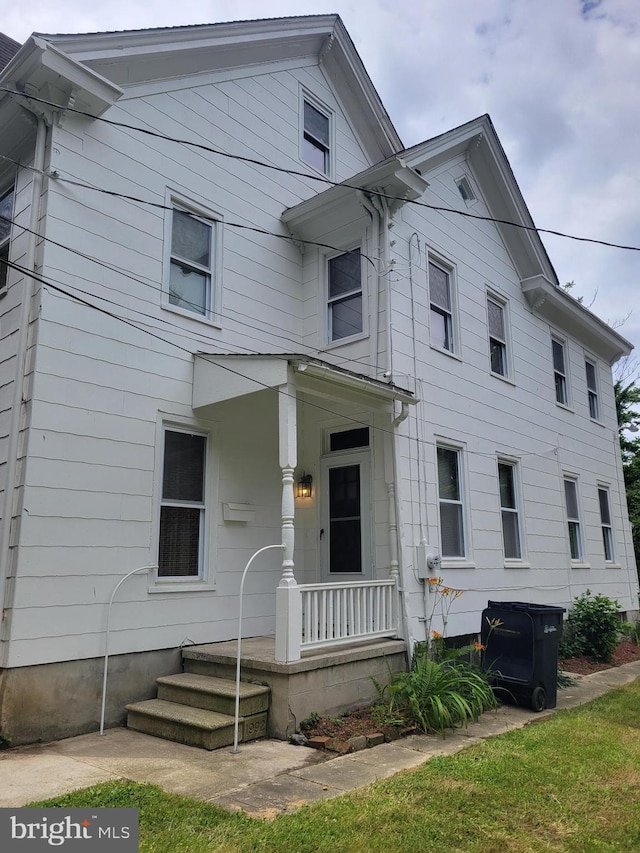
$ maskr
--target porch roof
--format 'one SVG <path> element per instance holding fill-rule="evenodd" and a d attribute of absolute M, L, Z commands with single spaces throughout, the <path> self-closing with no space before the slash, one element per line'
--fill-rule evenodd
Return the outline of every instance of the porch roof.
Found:
<path fill-rule="evenodd" d="M 381 381 L 306 355 L 294 354 L 226 354 L 197 352 L 194 357 L 193 398 L 192 404 L 195 409 L 256 392 L 268 388 L 277 388 L 293 381 L 300 390 L 313 390 L 313 386 L 319 383 L 334 387 L 336 391 L 361 393 L 379 402 L 396 400 L 402 403 L 416 404 L 417 398 L 415 394 L 394 384 Z"/>

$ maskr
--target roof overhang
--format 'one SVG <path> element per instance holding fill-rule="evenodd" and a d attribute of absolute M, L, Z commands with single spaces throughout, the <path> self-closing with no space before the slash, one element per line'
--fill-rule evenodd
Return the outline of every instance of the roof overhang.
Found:
<path fill-rule="evenodd" d="M 401 158 L 394 156 L 358 174 L 346 182 L 332 187 L 295 206 L 284 211 L 281 218 L 294 234 L 304 240 L 313 238 L 323 231 L 323 221 L 331 224 L 331 231 L 343 227 L 363 214 L 361 193 L 374 191 L 388 197 L 387 201 L 390 208 L 395 209 L 407 201 L 421 198 L 429 184 L 413 169 L 408 167 Z"/>
<path fill-rule="evenodd" d="M 412 404 L 417 402 L 416 396 L 408 390 L 343 369 L 317 359 L 299 355 L 223 355 L 199 352 L 194 355 L 194 369 L 192 407 L 198 409 L 267 389 L 276 389 L 287 385 L 294 375 L 296 390 L 313 393 L 319 389 L 323 396 L 356 396 L 372 405 L 395 401 Z"/>
<path fill-rule="evenodd" d="M 522 281 L 521 286 L 527 301 L 534 313 L 571 335 L 593 353 L 601 357 L 610 364 L 631 353 L 633 347 L 631 343 L 578 302 L 561 288 L 540 275 Z"/>

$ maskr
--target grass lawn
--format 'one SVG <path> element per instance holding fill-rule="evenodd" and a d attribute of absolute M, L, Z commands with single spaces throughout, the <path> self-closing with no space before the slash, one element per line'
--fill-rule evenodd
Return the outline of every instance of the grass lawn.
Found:
<path fill-rule="evenodd" d="M 265 822 L 230 813 L 208 804 L 164 793 L 154 786 L 115 782 L 100 785 L 35 805 L 48 806 L 140 807 L 142 853 L 199 853 L 203 851 L 297 853 L 347 853 L 351 851 L 394 853 L 536 853 L 540 851 L 569 851 L 577 853 L 638 853 L 640 849 L 640 680 L 593 702 L 469 748 L 453 756 L 432 759 L 423 766 L 349 795 L 307 806 L 293 814 Z"/>

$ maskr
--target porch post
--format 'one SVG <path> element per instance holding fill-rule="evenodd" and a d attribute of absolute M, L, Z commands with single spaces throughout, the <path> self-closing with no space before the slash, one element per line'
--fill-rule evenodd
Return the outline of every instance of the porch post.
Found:
<path fill-rule="evenodd" d="M 282 569 L 282 575 L 276 593 L 276 634 L 275 657 L 276 661 L 285 663 L 300 660 L 302 621 L 301 593 L 294 575 L 294 495 L 294 470 L 297 463 L 297 417 L 295 384 L 291 379 L 291 368 L 289 368 L 290 380 L 286 385 L 279 386 L 279 462 L 282 472 L 282 542 L 284 546 Z"/>

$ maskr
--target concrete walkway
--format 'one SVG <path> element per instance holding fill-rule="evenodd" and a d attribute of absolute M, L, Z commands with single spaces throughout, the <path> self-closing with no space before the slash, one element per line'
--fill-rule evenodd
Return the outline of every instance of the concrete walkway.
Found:
<path fill-rule="evenodd" d="M 254 817 L 269 818 L 292 811 L 307 802 L 334 797 L 399 772 L 417 767 L 433 756 L 451 754 L 480 741 L 518 728 L 556 712 L 551 710 L 536 714 L 525 709 L 505 706 L 494 712 L 489 712 L 469 728 L 447 733 L 445 739 L 433 736 L 413 735 L 398 741 L 340 757 L 274 740 L 267 740 L 241 745 L 239 754 L 233 755 L 228 748 L 210 752 L 162 740 L 122 728 L 108 730 L 103 737 L 96 733 L 42 745 L 15 748 L 0 753 L 0 807 L 15 807 L 109 780 L 122 779 L 156 784 L 167 791 L 210 802 L 231 810 L 242 810 Z M 557 710 L 575 707 L 640 677 L 640 661 L 576 679 L 576 685 L 559 692 Z"/>

